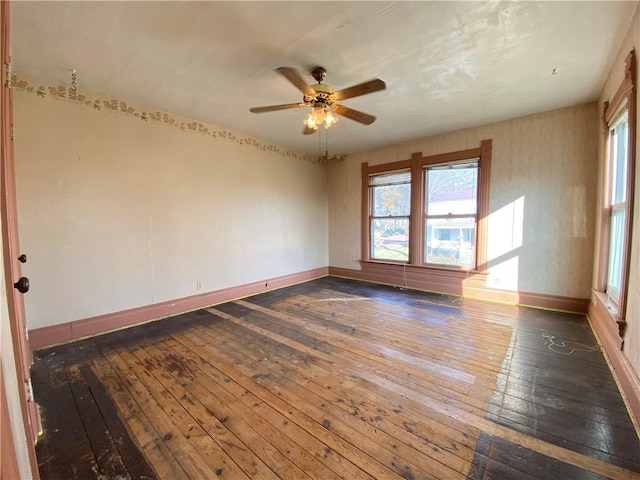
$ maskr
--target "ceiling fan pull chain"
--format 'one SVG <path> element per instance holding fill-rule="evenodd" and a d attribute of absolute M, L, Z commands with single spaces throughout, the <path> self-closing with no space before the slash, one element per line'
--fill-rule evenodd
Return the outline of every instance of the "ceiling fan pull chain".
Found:
<path fill-rule="evenodd" d="M 325 161 L 329 160 L 328 159 L 328 129 L 325 129 Z"/>
<path fill-rule="evenodd" d="M 318 140 L 319 138 L 318 145 L 318 161 L 321 162 L 322 160 L 321 150 L 322 136 L 320 135 L 318 135 Z"/>

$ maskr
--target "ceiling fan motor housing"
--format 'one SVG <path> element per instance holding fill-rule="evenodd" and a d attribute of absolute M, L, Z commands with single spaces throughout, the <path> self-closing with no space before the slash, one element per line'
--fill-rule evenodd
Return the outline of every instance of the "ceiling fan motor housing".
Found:
<path fill-rule="evenodd" d="M 314 105 L 329 105 L 333 104 L 335 100 L 333 97 L 334 90 L 330 85 L 324 84 L 320 84 L 309 85 L 316 91 L 315 95 L 304 95 L 303 100 L 306 104 L 307 103 Z"/>

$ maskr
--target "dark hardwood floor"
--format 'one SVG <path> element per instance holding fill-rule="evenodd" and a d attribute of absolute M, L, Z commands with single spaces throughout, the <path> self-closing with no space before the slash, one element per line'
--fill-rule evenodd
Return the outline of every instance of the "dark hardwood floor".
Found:
<path fill-rule="evenodd" d="M 502 305 L 328 277 L 78 342 L 36 351 L 32 374 L 36 399 L 41 407 L 44 432 L 36 447 L 42 479 L 340 479 L 640 479 L 640 441 L 608 366 L 584 316 Z"/>

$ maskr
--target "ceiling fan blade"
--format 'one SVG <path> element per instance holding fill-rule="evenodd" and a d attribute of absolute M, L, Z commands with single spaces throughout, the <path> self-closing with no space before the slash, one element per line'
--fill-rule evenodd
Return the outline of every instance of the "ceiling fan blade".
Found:
<path fill-rule="evenodd" d="M 309 127 L 305 125 L 304 129 L 303 130 L 303 134 L 305 135 L 309 135 L 314 133 L 318 130 Z"/>
<path fill-rule="evenodd" d="M 334 104 L 331 108 L 338 114 L 360 123 L 367 125 L 372 124 L 376 119 L 376 117 L 353 109 L 345 106 Z"/>
<path fill-rule="evenodd" d="M 315 95 L 315 91 L 304 79 L 296 69 L 289 67 L 280 67 L 275 70 L 282 75 L 301 91 L 303 93 L 306 95 Z"/>
<path fill-rule="evenodd" d="M 295 103 L 276 105 L 250 108 L 250 112 L 255 113 L 261 113 L 274 111 L 288 109 L 304 107 L 306 105 L 303 101 L 298 103 Z"/>
<path fill-rule="evenodd" d="M 386 88 L 385 82 L 379 79 L 376 79 L 366 82 L 350 87 L 334 92 L 334 94 L 336 101 L 340 101 L 346 99 L 355 97 L 360 96 L 382 90 Z"/>

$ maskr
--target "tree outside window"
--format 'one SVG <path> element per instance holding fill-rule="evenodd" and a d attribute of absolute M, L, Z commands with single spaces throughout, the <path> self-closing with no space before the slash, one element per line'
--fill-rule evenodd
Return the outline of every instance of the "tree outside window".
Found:
<path fill-rule="evenodd" d="M 371 235 L 371 258 L 388 260 L 409 261 L 409 225 L 411 198 L 411 176 L 410 171 L 405 171 L 371 176 L 369 184 L 372 191 L 372 199 L 370 227 Z"/>

